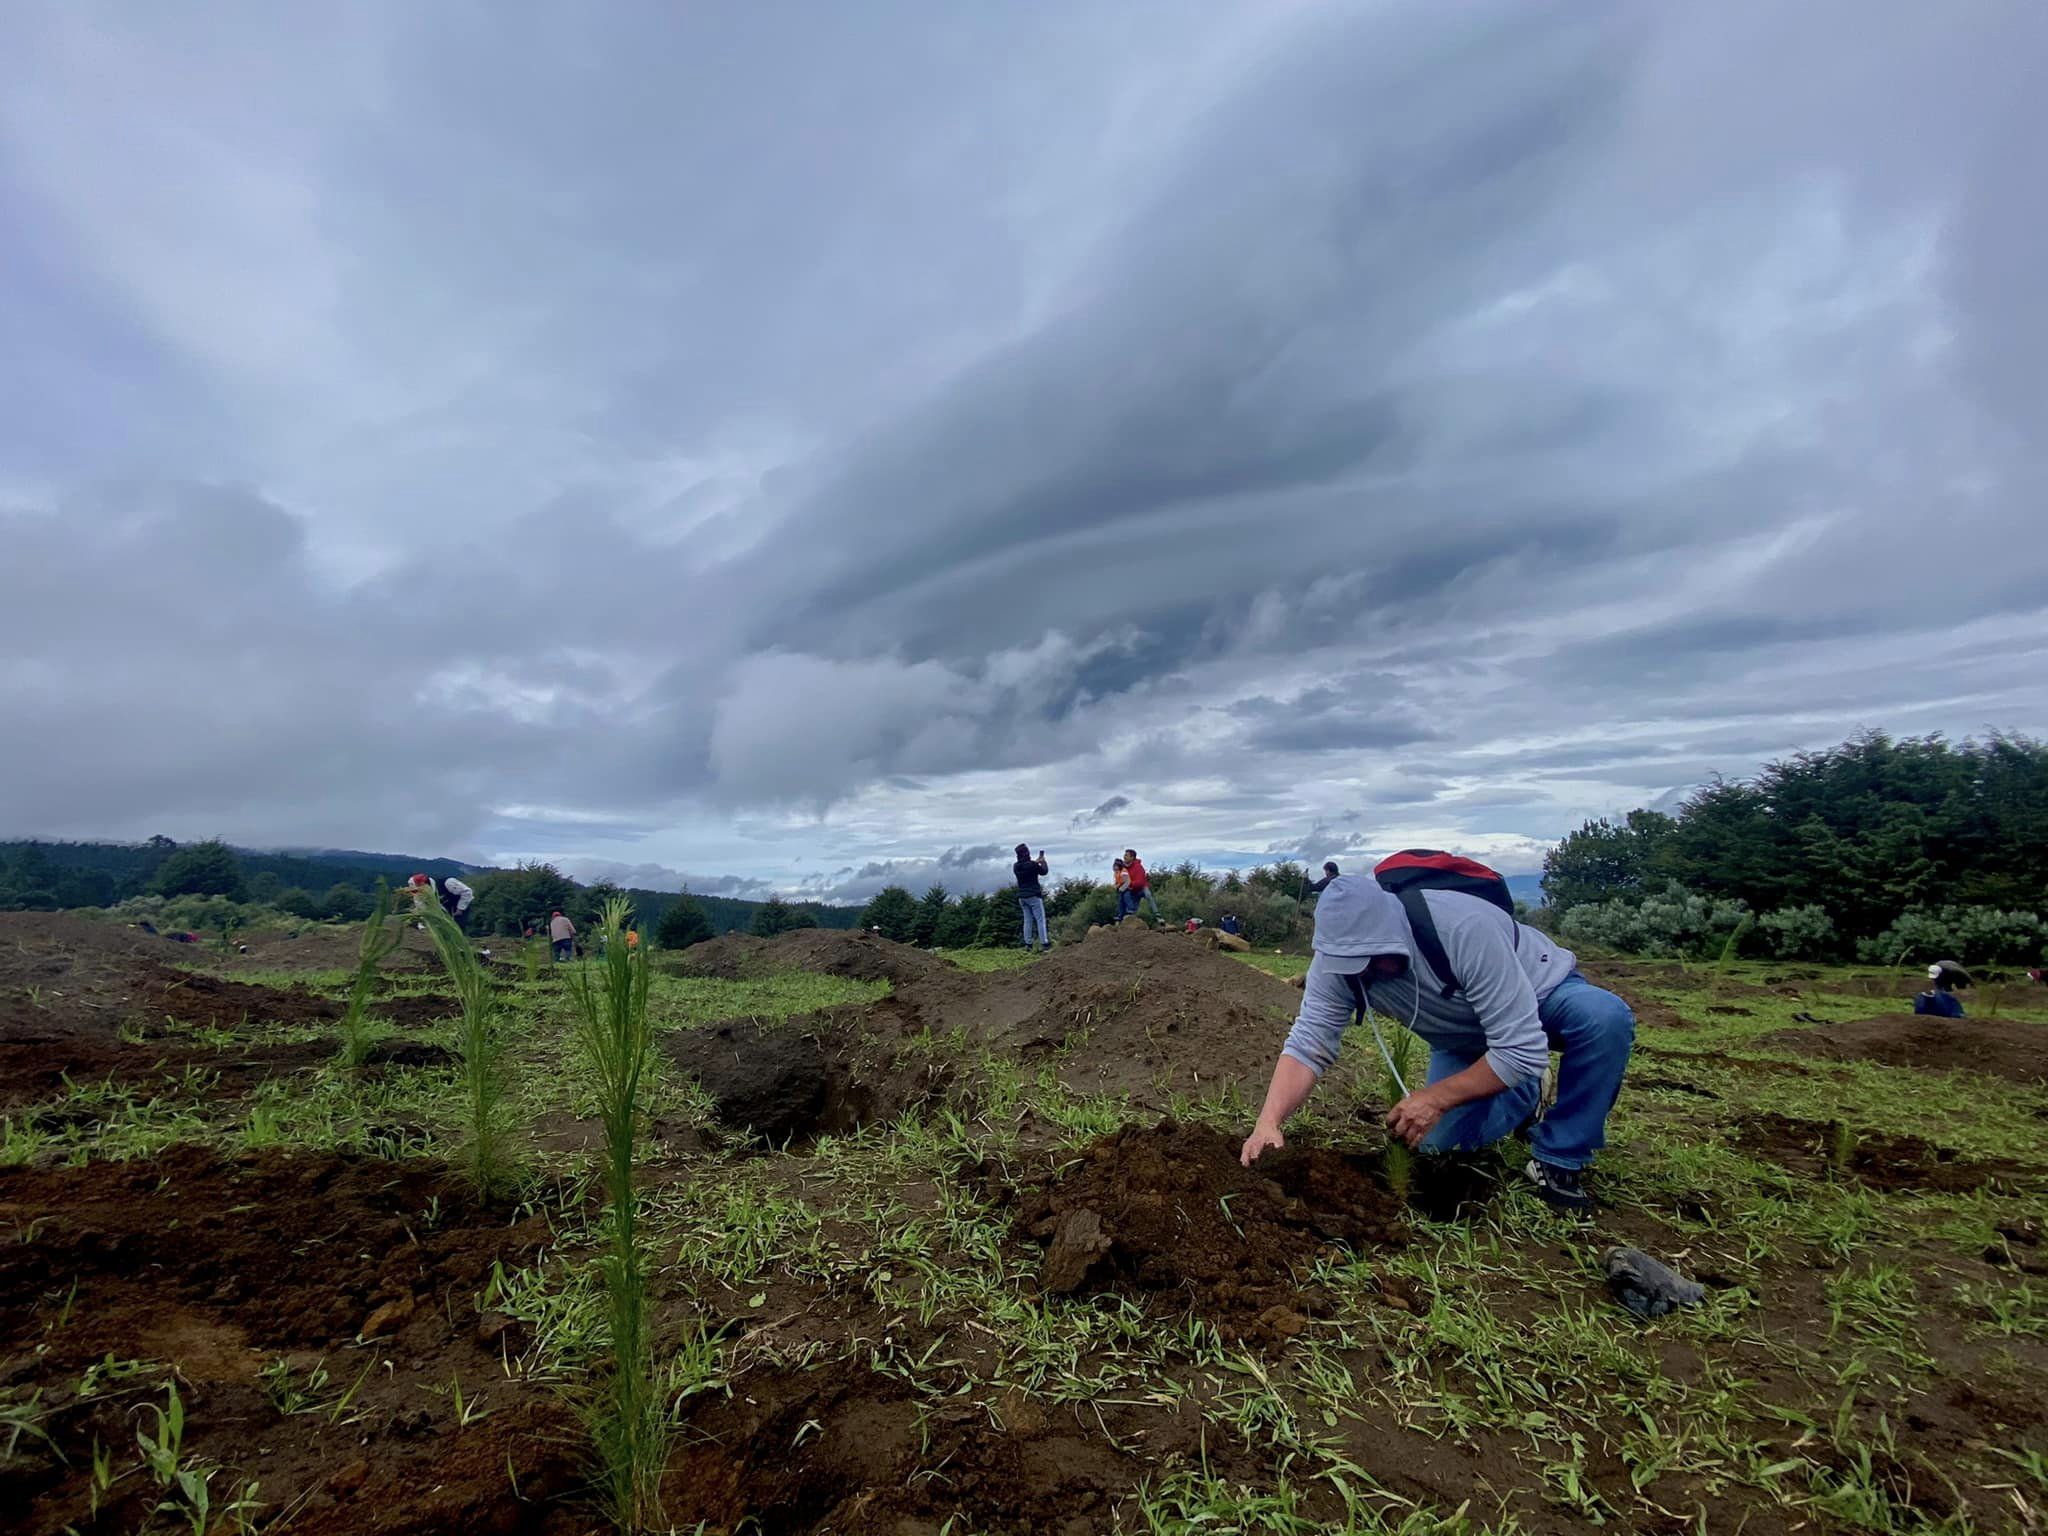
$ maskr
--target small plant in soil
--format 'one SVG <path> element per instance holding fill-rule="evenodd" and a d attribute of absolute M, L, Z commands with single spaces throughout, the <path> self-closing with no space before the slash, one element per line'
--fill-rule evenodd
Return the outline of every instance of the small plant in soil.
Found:
<path fill-rule="evenodd" d="M 461 1061 L 466 1115 L 465 1170 L 478 1191 L 487 1197 L 509 1191 L 517 1182 L 518 1169 L 507 1124 L 508 1095 L 497 996 L 481 961 L 454 920 L 438 906 L 422 905 L 419 914 L 453 984 L 462 1010 L 458 1048 Z"/>
<path fill-rule="evenodd" d="M 400 927 L 390 921 L 395 899 L 389 888 L 380 882 L 373 908 L 362 929 L 358 947 L 358 959 L 340 1029 L 342 1041 L 341 1059 L 350 1067 L 360 1067 L 373 1043 L 367 1019 L 370 994 L 380 962 L 399 944 Z"/>
<path fill-rule="evenodd" d="M 611 1513 L 620 1530 L 633 1531 L 652 1525 L 665 1453 L 665 1425 L 647 1330 L 645 1262 L 638 1236 L 638 1199 L 633 1180 L 642 1084 L 652 1050 L 648 1004 L 649 971 L 645 953 L 624 941 L 631 905 L 616 897 L 607 903 L 602 918 L 602 960 L 576 973 L 577 1041 L 596 1088 L 602 1135 L 602 1176 L 606 1193 L 608 1250 L 600 1261 L 609 1305 L 612 1359 L 604 1394 L 591 1411 L 591 1431 L 606 1480 Z"/>

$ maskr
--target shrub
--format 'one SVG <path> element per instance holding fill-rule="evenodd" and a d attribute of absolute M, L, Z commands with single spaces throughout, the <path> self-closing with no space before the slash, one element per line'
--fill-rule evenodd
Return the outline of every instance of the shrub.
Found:
<path fill-rule="evenodd" d="M 1856 945 L 1858 958 L 1868 963 L 1888 965 L 1929 963 L 1946 958 L 1969 964 L 2032 964 L 2043 958 L 2044 940 L 2048 940 L 2048 926 L 2037 913 L 1982 906 L 1952 906 L 1934 910 L 1924 909 L 1902 913 L 1885 931 Z"/>
<path fill-rule="evenodd" d="M 1758 918 L 1757 926 L 1772 954 L 1780 958 L 1795 960 L 1820 960 L 1831 958 L 1839 947 L 1833 919 L 1823 907 L 1810 905 L 1784 908 Z"/>
<path fill-rule="evenodd" d="M 1636 902 L 1618 900 L 1575 906 L 1564 914 L 1560 935 L 1570 942 L 1659 957 L 1698 957 L 1722 954 L 1750 917 L 1748 906 L 1740 900 L 1705 897 L 1672 884 L 1661 893 Z"/>
<path fill-rule="evenodd" d="M 654 932 L 655 942 L 664 950 L 680 950 L 713 937 L 709 920 L 700 904 L 686 892 L 664 912 Z"/>

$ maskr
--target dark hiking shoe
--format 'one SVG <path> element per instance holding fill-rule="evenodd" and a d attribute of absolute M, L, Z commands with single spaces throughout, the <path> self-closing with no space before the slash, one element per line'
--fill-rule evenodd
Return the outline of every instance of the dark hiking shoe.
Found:
<path fill-rule="evenodd" d="M 1581 1171 L 1546 1164 L 1532 1157 L 1524 1169 L 1538 1196 L 1556 1210 L 1582 1214 L 1589 1213 L 1594 1209 L 1594 1200 L 1585 1192 Z"/>

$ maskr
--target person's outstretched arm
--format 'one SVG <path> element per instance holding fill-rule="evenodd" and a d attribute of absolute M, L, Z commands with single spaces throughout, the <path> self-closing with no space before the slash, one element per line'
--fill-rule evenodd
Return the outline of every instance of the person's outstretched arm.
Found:
<path fill-rule="evenodd" d="M 1241 1147 L 1241 1162 L 1248 1167 L 1267 1150 L 1285 1145 L 1282 1127 L 1310 1096 L 1322 1073 L 1337 1059 L 1343 1030 L 1353 1014 L 1350 993 L 1337 969 L 1318 956 L 1312 963 L 1305 985 L 1302 1007 L 1284 1045 L 1255 1126 Z"/>

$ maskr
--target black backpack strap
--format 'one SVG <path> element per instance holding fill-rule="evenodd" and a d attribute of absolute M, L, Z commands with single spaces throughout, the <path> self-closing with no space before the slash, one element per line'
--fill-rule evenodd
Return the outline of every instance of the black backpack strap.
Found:
<path fill-rule="evenodd" d="M 1353 1012 L 1352 1023 L 1356 1024 L 1363 1019 L 1368 1005 L 1364 981 L 1364 972 L 1356 972 L 1344 973 L 1343 978 L 1353 1002 Z"/>
<path fill-rule="evenodd" d="M 1446 998 L 1456 995 L 1462 987 L 1451 966 L 1426 901 L 1424 889 L 1412 887 L 1395 892 L 1404 909 L 1421 958 L 1442 982 L 1441 995 Z"/>

